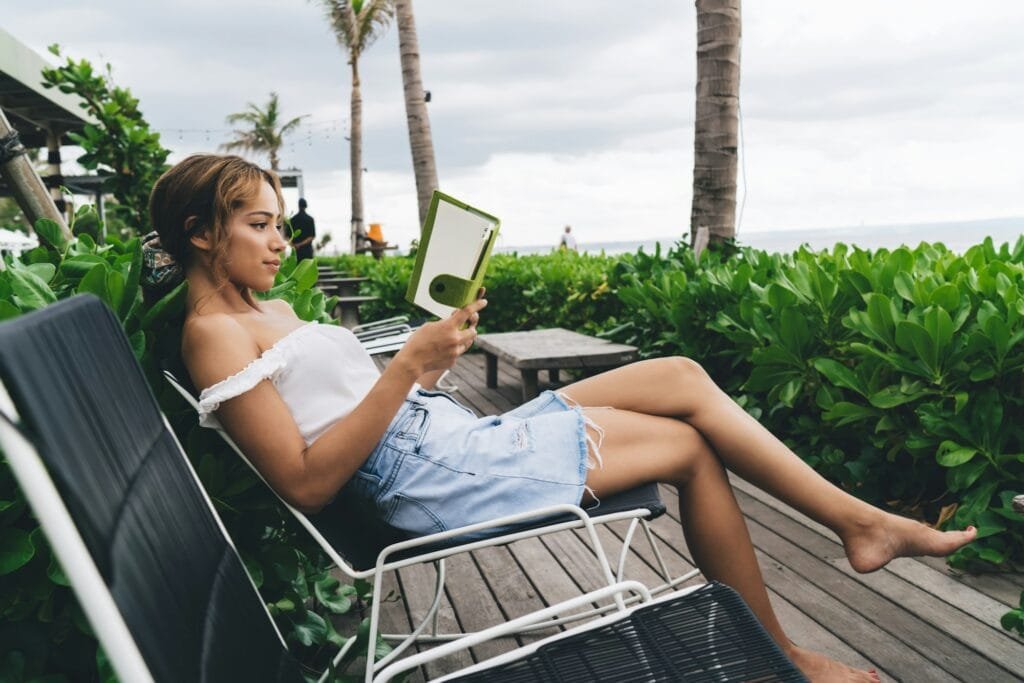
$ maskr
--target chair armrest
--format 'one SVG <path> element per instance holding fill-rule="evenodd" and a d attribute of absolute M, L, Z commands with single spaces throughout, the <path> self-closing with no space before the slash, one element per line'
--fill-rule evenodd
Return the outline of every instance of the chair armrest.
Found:
<path fill-rule="evenodd" d="M 402 315 L 370 322 L 353 327 L 352 330 L 355 334 L 383 326 L 388 326 L 404 324 L 408 324 L 408 316 Z"/>

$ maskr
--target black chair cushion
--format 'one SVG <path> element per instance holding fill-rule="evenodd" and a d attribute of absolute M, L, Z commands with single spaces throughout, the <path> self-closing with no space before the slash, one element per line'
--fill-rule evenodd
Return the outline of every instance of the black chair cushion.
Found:
<path fill-rule="evenodd" d="M 156 681 L 303 681 L 299 669 L 281 643 L 233 547 L 229 545 L 171 433 L 166 428 L 154 398 L 116 317 L 98 298 L 83 294 L 0 325 L 0 376 L 16 406 L 28 437 L 37 448 Z"/>
<path fill-rule="evenodd" d="M 381 521 L 374 511 L 351 496 L 346 496 L 344 489 L 334 501 L 310 519 L 335 550 L 358 571 L 374 567 L 380 551 L 390 544 L 413 538 L 411 534 L 395 528 Z M 649 520 L 664 514 L 666 509 L 660 497 L 657 484 L 646 484 L 624 492 L 607 497 L 584 508 L 594 516 L 610 514 L 630 510 L 647 509 Z M 525 521 L 515 525 L 505 526 L 490 535 L 501 535 L 538 528 L 577 519 L 572 515 L 560 514 Z M 468 542 L 466 537 L 456 537 L 446 541 L 419 547 L 389 556 L 389 560 L 399 560 L 417 554 L 450 548 Z M 488 536 L 473 536 L 474 541 Z"/>

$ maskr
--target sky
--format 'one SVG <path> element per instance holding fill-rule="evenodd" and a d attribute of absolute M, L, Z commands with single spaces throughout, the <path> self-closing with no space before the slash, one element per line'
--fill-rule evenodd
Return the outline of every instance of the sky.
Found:
<path fill-rule="evenodd" d="M 975 220 L 1024 216 L 1024 4 L 1016 0 L 992 0 L 981 5 L 945 0 L 822 2 L 811 0 L 743 3 L 739 239 L 770 230 Z M 608 0 L 419 0 L 415 5 L 424 86 L 433 95 L 428 106 L 441 189 L 502 219 L 500 246 L 555 244 L 568 223 L 582 243 L 676 237 L 688 232 L 692 183 L 696 24 L 693 2 L 653 0 L 625 3 Z M 338 45 L 317 2 L 310 0 L 171 0 L 159 3 L 118 0 L 23 2 L 4 0 L 3 27 L 41 54 L 56 41 L 67 55 L 111 65 L 116 83 L 130 88 L 175 161 L 196 151 L 213 151 L 231 136 L 225 117 L 278 92 L 285 117 L 309 115 L 281 151 L 282 166 L 302 168 L 309 207 L 321 233 L 328 229 L 345 245 L 349 222 L 348 122 L 350 79 L 346 55 Z M 396 26 L 392 26 L 361 58 L 365 219 L 382 224 L 386 238 L 405 247 L 418 233 L 416 199 L 405 117 Z M 285 195 L 293 208 L 297 193 Z"/>

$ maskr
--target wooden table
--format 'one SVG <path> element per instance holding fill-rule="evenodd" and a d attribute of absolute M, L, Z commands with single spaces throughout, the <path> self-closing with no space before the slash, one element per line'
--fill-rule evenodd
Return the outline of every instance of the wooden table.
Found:
<path fill-rule="evenodd" d="M 497 387 L 497 363 L 499 358 L 510 363 L 521 372 L 523 400 L 528 400 L 538 395 L 538 370 L 548 370 L 551 382 L 558 382 L 558 370 L 564 368 L 605 369 L 629 363 L 639 358 L 637 347 L 611 342 L 560 328 L 530 331 L 486 334 L 478 336 L 474 344 L 486 353 L 486 383 L 489 388 Z"/>

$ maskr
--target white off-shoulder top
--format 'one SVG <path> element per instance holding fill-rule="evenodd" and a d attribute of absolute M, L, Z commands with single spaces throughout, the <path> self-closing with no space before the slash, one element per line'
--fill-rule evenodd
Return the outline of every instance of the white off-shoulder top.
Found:
<path fill-rule="evenodd" d="M 247 392 L 267 378 L 271 381 L 290 411 L 308 446 L 333 423 L 350 413 L 376 383 L 380 373 L 373 361 L 352 332 L 342 327 L 311 322 L 291 331 L 239 372 L 203 390 L 199 399 L 199 424 L 206 427 L 219 428 L 220 424 L 214 413 L 222 402 Z"/>

